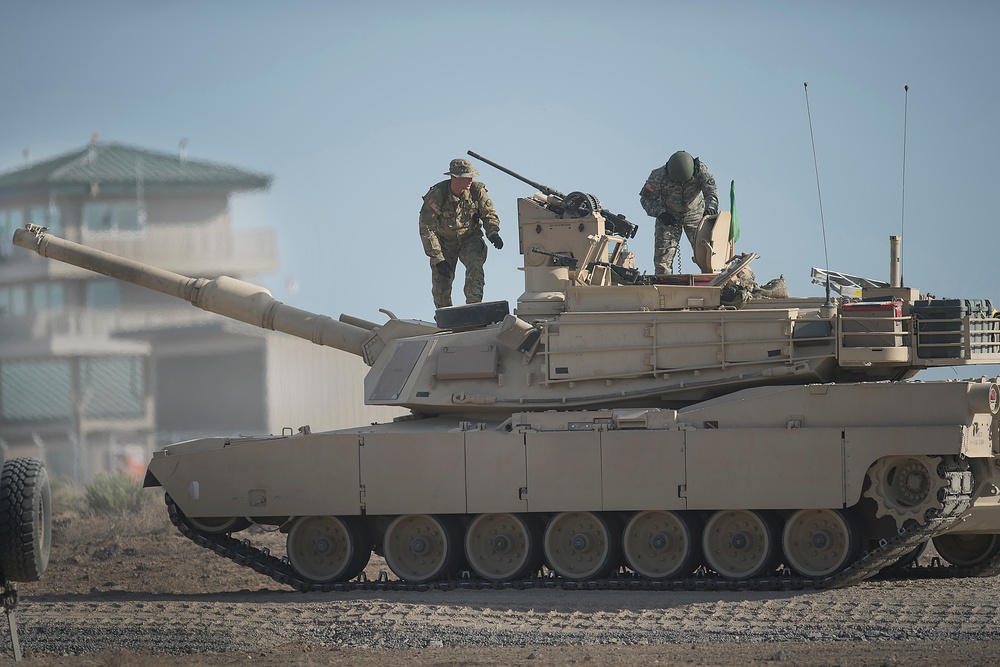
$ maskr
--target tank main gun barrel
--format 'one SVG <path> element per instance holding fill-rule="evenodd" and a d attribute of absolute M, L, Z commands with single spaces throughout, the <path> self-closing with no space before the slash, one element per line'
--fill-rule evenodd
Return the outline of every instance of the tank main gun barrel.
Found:
<path fill-rule="evenodd" d="M 308 340 L 314 344 L 332 347 L 364 357 L 363 347 L 373 332 L 357 326 L 286 305 L 272 297 L 266 288 L 225 276 L 214 279 L 192 278 L 78 244 L 44 232 L 44 228 L 30 225 L 14 231 L 13 243 L 50 259 L 79 267 L 187 301 L 204 310 L 262 328 L 278 331 Z"/>

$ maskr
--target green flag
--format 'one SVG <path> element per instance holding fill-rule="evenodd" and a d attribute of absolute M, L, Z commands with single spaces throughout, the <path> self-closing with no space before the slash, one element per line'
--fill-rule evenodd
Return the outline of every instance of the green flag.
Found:
<path fill-rule="evenodd" d="M 740 238 L 740 230 L 736 205 L 735 200 L 735 183 L 734 179 L 731 183 L 730 195 L 731 211 L 731 226 L 729 240 L 731 247 Z"/>

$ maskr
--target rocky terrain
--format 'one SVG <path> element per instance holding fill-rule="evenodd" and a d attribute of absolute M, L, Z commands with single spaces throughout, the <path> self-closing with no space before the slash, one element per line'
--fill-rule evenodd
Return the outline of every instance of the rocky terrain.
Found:
<path fill-rule="evenodd" d="M 194 545 L 171 527 L 161 502 L 136 515 L 103 519 L 68 510 L 55 516 L 52 558 L 42 582 L 18 585 L 21 601 L 16 613 L 25 666 L 144 667 L 150 665 L 547 665 L 688 664 L 695 665 L 972 665 L 995 664 L 1000 653 L 1000 579 L 883 581 L 822 592 L 699 592 L 511 590 L 400 592 L 298 593 Z M 284 537 L 276 533 L 252 537 L 279 555 L 284 553 Z M 0 645 L 0 664 L 14 664 L 6 629 Z M 371 579 L 387 568 L 376 557 L 367 570 Z"/>

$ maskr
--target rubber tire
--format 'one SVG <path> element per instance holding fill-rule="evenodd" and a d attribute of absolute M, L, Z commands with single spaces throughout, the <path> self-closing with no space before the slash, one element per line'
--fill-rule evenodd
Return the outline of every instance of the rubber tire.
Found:
<path fill-rule="evenodd" d="M 47 568 L 51 545 L 51 493 L 47 472 L 42 462 L 29 458 L 15 458 L 5 462 L 0 477 L 0 573 L 5 579 L 20 582 L 31 582 L 39 580 Z"/>

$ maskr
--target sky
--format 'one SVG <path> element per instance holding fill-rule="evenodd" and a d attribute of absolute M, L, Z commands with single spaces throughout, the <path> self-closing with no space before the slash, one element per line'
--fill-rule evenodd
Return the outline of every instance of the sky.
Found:
<path fill-rule="evenodd" d="M 794 296 L 820 296 L 824 290 L 809 281 L 812 266 L 888 281 L 890 235 L 903 236 L 903 283 L 940 298 L 988 298 L 1000 305 L 996 264 L 1000 235 L 990 211 L 1000 136 L 994 124 L 1000 104 L 994 42 L 1000 3 L 982 1 L 637 1 L 321 2 L 91 0 L 87 2 L 0 0 L 0 173 L 22 167 L 26 147 L 33 162 L 83 147 L 97 130 L 102 140 L 173 153 L 186 138 L 188 155 L 273 175 L 268 191 L 234 197 L 231 210 L 235 227 L 276 229 L 280 270 L 254 279 L 287 304 L 337 317 L 342 312 L 381 323 L 383 307 L 403 319 L 433 320 L 430 268 L 416 230 L 421 197 L 446 171 L 449 161 L 472 150 L 556 191 L 587 191 L 640 227 L 630 244 L 640 270 L 652 273 L 653 220 L 644 214 L 637 197 L 647 175 L 678 149 L 700 157 L 716 176 L 724 210 L 733 180 L 742 233 L 736 249 L 761 255 L 751 266 L 760 283 L 784 274 Z M 524 287 L 517 241 L 516 200 L 534 189 L 482 163 L 476 164 L 500 215 L 504 249 L 489 252 L 485 300 L 508 300 L 513 308 Z M 690 246 L 679 254 L 690 269 Z M 460 304 L 461 272 L 454 293 Z"/>

